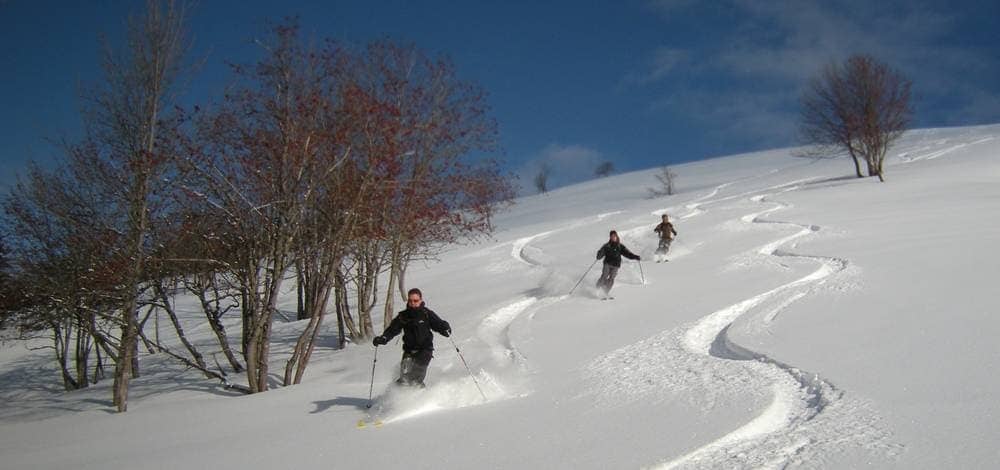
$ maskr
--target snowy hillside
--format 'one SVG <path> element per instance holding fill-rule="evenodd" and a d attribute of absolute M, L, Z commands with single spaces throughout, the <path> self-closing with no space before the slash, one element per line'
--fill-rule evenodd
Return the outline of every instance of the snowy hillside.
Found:
<path fill-rule="evenodd" d="M 999 458 L 995 368 L 1000 362 L 1000 318 L 994 293 L 1000 270 L 1000 125 L 911 131 L 889 153 L 885 182 L 855 178 L 848 159 L 811 160 L 784 149 L 676 165 L 678 195 L 649 199 L 656 169 L 604 178 L 525 198 L 499 217 L 494 241 L 451 249 L 438 263 L 411 267 L 408 286 L 422 288 L 427 305 L 452 324 L 453 339 L 475 377 L 475 383 L 449 339 L 438 336 L 425 391 L 392 391 L 401 345 L 395 340 L 378 349 L 375 379 L 377 425 L 364 426 L 374 350 L 368 343 L 335 350 L 334 322 L 327 322 L 328 339 L 315 354 L 302 384 L 251 396 L 237 395 L 161 356 L 143 355 L 144 376 L 134 381 L 128 414 L 112 414 L 110 380 L 81 392 L 63 393 L 49 352 L 7 341 L 0 351 L 0 466 L 13 469 L 198 468 L 440 468 L 943 468 L 991 468 Z M 643 262 L 625 260 L 610 300 L 599 300 L 594 287 L 601 265 L 593 257 L 613 228 Z M 666 263 L 654 263 L 655 226 L 666 211 L 679 233 Z M 300 323 L 276 324 L 275 370 L 280 371 Z M 211 329 L 198 323 L 193 300 L 178 299 L 178 308 L 190 313 L 189 335 L 211 345 Z M 282 308 L 294 311 L 293 291 Z M 581 287 L 567 295 L 586 271 Z"/>

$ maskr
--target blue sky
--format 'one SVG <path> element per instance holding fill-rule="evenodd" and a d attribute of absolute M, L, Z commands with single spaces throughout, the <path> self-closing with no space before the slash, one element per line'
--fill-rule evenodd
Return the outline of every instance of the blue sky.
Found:
<path fill-rule="evenodd" d="M 193 54 L 206 63 L 187 87 L 186 102 L 207 103 L 231 79 L 225 61 L 250 62 L 258 52 L 249 40 L 266 32 L 265 22 L 296 14 L 306 34 L 357 43 L 384 36 L 412 42 L 428 52 L 450 56 L 462 78 L 476 82 L 488 91 L 494 117 L 499 121 L 508 170 L 521 175 L 525 187 L 542 161 L 553 167 L 552 186 L 588 179 L 599 162 L 611 160 L 620 172 L 724 155 L 796 144 L 797 101 L 803 85 L 823 64 L 856 53 L 870 53 L 899 69 L 914 82 L 915 128 L 1000 123 L 1000 2 L 834 1 L 683 0 L 450 2 L 440 1 L 241 1 L 201 0 L 190 13 L 190 27 L 195 43 Z M 92 1 L 0 0 L 0 165 L 0 190 L 8 187 L 29 161 L 51 162 L 59 150 L 47 142 L 66 136 L 73 139 L 80 134 L 79 86 L 98 80 L 99 34 L 120 38 L 127 13 L 140 9 L 141 1 Z"/>

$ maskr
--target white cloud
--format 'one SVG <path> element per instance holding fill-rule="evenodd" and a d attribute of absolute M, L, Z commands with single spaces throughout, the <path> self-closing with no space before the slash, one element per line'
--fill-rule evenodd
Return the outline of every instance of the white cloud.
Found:
<path fill-rule="evenodd" d="M 528 194 L 536 192 L 532 181 L 544 164 L 550 168 L 549 189 L 583 181 L 593 178 L 596 166 L 606 160 L 600 151 L 581 145 L 564 145 L 552 142 L 539 152 L 536 157 L 525 163 L 517 172 L 521 186 L 521 192 Z"/>
<path fill-rule="evenodd" d="M 738 12 L 741 21 L 721 33 L 718 41 L 684 50 L 661 45 L 652 50 L 643 70 L 627 72 L 621 82 L 654 90 L 669 78 L 669 95 L 654 102 L 652 109 L 681 115 L 707 124 L 720 139 L 731 141 L 755 141 L 760 145 L 794 143 L 795 132 L 799 95 L 805 83 L 825 65 L 858 53 L 870 54 L 903 72 L 914 84 L 914 100 L 955 103 L 955 109 L 916 109 L 926 121 L 938 122 L 960 111 L 972 119 L 995 119 L 999 112 L 983 78 L 997 75 L 998 63 L 986 50 L 962 47 L 949 40 L 961 25 L 959 14 L 972 14 L 917 2 L 850 0 L 815 2 L 796 0 L 722 0 Z M 694 15 L 702 6 L 685 1 L 666 1 L 650 3 L 662 13 Z"/>
<path fill-rule="evenodd" d="M 787 95 L 781 92 L 763 92 L 728 90 L 723 92 L 713 91 L 688 91 L 676 93 L 656 104 L 657 108 L 669 108 L 671 113 L 681 115 L 687 120 L 694 121 L 697 127 L 706 129 L 705 138 L 714 142 L 735 143 L 757 147 L 790 145 L 797 143 L 797 112 L 787 107 Z"/>
<path fill-rule="evenodd" d="M 676 69 L 687 61 L 688 56 L 688 52 L 684 50 L 667 47 L 660 47 L 655 50 L 646 70 L 628 73 L 622 80 L 622 86 L 633 85 L 645 85 L 651 83 L 657 82 L 667 77 Z"/>

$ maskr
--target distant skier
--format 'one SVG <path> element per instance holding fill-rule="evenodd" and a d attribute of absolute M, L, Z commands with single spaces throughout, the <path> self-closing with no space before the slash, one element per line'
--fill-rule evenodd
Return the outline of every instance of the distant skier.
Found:
<path fill-rule="evenodd" d="M 656 262 L 667 261 L 666 255 L 673 240 L 677 233 L 673 225 L 668 218 L 668 216 L 665 212 L 662 216 L 662 221 L 654 228 L 654 232 L 659 233 L 659 245 L 656 251 Z"/>
<path fill-rule="evenodd" d="M 600 248 L 597 253 L 597 259 L 604 259 L 602 274 L 597 283 L 597 287 L 603 289 L 605 298 L 608 298 L 608 294 L 612 287 L 616 276 L 621 264 L 621 257 L 623 256 L 637 261 L 641 260 L 640 256 L 636 255 L 627 249 L 624 245 L 620 243 L 617 231 L 613 230 L 609 234 L 609 241 Z"/>
<path fill-rule="evenodd" d="M 419 289 L 413 288 L 408 291 L 407 309 L 400 311 L 385 329 L 382 335 L 376 336 L 373 340 L 374 346 L 385 345 L 390 340 L 401 332 L 403 333 L 403 353 L 400 367 L 401 371 L 397 384 L 424 387 L 424 379 L 430 362 L 433 356 L 433 331 L 449 338 L 451 333 L 450 324 L 438 317 L 436 313 L 426 307 L 422 299 L 422 293 Z"/>

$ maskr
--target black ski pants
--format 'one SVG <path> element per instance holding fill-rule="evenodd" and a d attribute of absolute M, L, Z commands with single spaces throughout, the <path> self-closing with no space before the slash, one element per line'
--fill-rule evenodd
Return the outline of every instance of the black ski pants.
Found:
<path fill-rule="evenodd" d="M 601 276 L 597 283 L 597 287 L 603 289 L 605 293 L 610 291 L 614 283 L 619 267 L 604 263 Z"/>
<path fill-rule="evenodd" d="M 429 364 L 433 356 L 433 350 L 418 350 L 410 351 L 404 350 L 400 367 L 400 377 L 396 382 L 401 385 L 418 386 L 423 387 L 425 378 Z"/>

